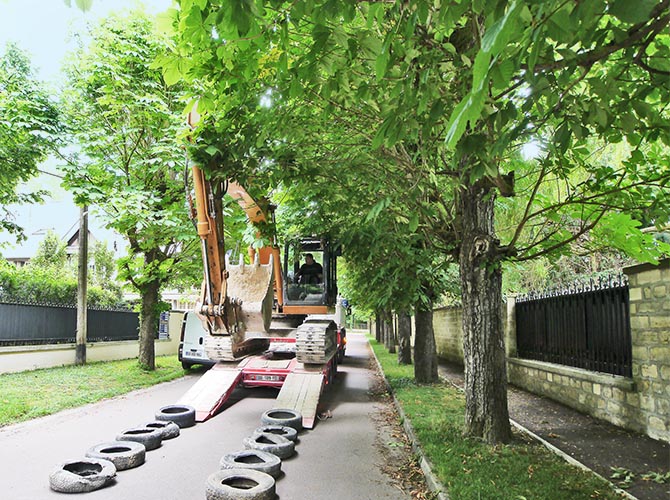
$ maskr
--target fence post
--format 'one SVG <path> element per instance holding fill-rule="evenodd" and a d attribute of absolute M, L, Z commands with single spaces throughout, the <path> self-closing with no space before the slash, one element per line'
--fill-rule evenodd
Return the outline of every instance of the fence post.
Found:
<path fill-rule="evenodd" d="M 517 294 L 508 294 L 506 301 L 506 314 L 505 335 L 506 355 L 508 358 L 512 357 L 516 357 L 517 353 L 516 328 L 516 300 Z"/>

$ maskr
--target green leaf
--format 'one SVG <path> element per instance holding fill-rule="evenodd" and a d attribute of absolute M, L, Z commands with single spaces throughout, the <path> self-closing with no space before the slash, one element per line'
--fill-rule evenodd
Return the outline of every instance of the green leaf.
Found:
<path fill-rule="evenodd" d="M 654 8 L 659 2 L 656 0 L 637 0 L 633 1 L 629 0 L 616 0 L 610 4 L 608 8 L 608 12 L 622 21 L 635 24 L 643 22 L 649 19 L 651 13 Z"/>
<path fill-rule="evenodd" d="M 453 148 L 460 139 L 464 132 L 469 121 L 473 125 L 479 117 L 483 108 L 484 102 L 484 96 L 483 92 L 475 94 L 471 92 L 468 96 L 457 105 L 450 118 L 445 139 L 445 142 L 448 148 Z"/>

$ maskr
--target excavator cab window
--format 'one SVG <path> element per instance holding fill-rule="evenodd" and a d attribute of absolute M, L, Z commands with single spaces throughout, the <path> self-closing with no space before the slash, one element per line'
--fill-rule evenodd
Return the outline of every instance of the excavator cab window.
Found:
<path fill-rule="evenodd" d="M 330 248 L 326 241 L 317 239 L 303 239 L 286 245 L 284 257 L 284 263 L 286 287 L 285 299 L 287 304 L 314 305 L 330 305 L 329 297 L 333 295 L 331 290 L 334 286 L 334 259 L 330 254 Z"/>

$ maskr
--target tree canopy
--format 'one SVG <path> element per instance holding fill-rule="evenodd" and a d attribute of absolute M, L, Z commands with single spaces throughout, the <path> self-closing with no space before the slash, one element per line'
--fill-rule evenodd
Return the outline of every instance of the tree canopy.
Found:
<path fill-rule="evenodd" d="M 475 1 L 349 2 L 336 0 L 227 2 L 211 0 L 183 0 L 165 18 L 177 33 L 174 51 L 160 58 L 167 81 L 187 80 L 205 118 L 194 147 L 199 162 L 219 175 L 269 179 L 292 186 L 307 184 L 320 195 L 315 210 L 322 221 L 335 220 L 343 232 L 359 227 L 359 220 L 380 221 L 381 233 L 404 249 L 432 249 L 429 270 L 443 257 L 459 262 L 464 315 L 467 412 L 467 432 L 492 442 L 508 440 L 501 302 L 502 264 L 561 254 L 575 241 L 596 234 L 592 240 L 624 250 L 643 260 L 654 261 L 664 248 L 639 231 L 641 224 L 668 221 L 669 135 L 670 70 L 668 66 L 670 2 L 593 1 L 589 2 L 479 0 Z M 411 276 L 382 269 L 376 277 L 401 277 L 420 284 L 423 278 L 415 261 L 409 261 Z M 539 143 L 541 155 L 524 161 L 519 151 L 530 142 Z M 619 159 L 593 153 L 620 143 L 626 153 Z M 357 179 L 343 195 L 328 189 L 344 179 Z M 390 234 L 386 219 L 406 230 Z M 353 241 L 375 247 L 377 240 L 363 237 Z M 265 110 L 261 104 L 264 98 L 273 104 Z"/>
<path fill-rule="evenodd" d="M 42 84 L 36 79 L 27 56 L 13 44 L 8 44 L 0 60 L 0 211 L 0 230 L 5 230 L 15 233 L 21 238 L 21 229 L 13 220 L 12 214 L 8 210 L 8 205 L 18 203 L 39 201 L 41 193 L 21 193 L 16 190 L 19 183 L 27 180 L 36 174 L 38 166 L 54 148 L 59 138 L 59 116 L 56 104 Z"/>

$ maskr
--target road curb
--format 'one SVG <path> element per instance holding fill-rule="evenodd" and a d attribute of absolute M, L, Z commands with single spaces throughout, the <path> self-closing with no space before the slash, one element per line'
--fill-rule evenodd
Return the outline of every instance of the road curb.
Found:
<path fill-rule="evenodd" d="M 393 390 L 384 374 L 382 367 L 374 351 L 368 341 L 368 345 L 373 358 L 374 358 L 377 368 L 383 379 L 386 389 L 391 396 L 395 407 L 401 419 L 404 430 L 411 443 L 412 450 L 419 460 L 419 464 L 424 474 L 429 490 L 436 495 L 436 500 L 451 500 L 445 488 L 433 472 L 431 463 L 426 457 L 417 439 L 412 425 L 397 399 Z"/>

